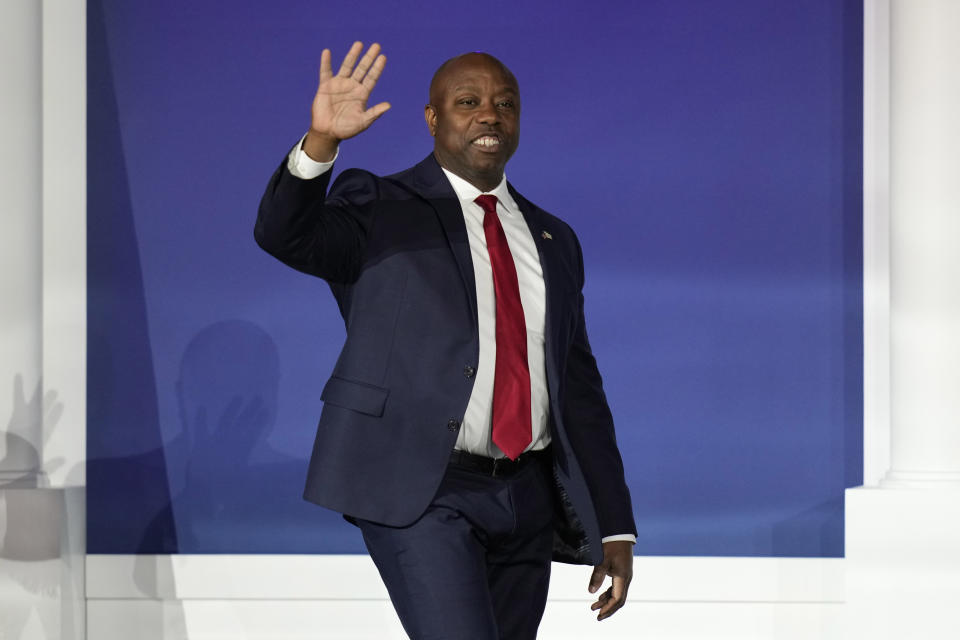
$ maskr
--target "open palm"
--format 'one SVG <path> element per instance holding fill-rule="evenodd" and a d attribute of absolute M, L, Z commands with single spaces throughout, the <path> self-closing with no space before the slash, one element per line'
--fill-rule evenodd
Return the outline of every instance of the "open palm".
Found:
<path fill-rule="evenodd" d="M 380 53 L 380 46 L 375 42 L 357 62 L 363 47 L 362 42 L 355 42 L 346 56 L 338 72 L 334 76 L 331 64 L 331 53 L 327 48 L 322 51 L 318 88 L 312 104 L 311 131 L 317 134 L 338 140 L 350 139 L 368 128 L 376 119 L 390 108 L 389 102 L 382 102 L 367 109 L 367 101 L 386 63 L 386 57 Z"/>

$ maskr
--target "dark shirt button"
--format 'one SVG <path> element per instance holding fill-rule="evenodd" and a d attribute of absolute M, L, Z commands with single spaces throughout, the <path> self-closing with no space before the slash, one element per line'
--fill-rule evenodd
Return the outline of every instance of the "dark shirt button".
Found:
<path fill-rule="evenodd" d="M 473 367 L 468 365 L 464 367 L 463 372 L 464 376 L 468 378 L 472 378 L 477 370 Z"/>
<path fill-rule="evenodd" d="M 448 421 L 447 426 L 448 430 L 452 431 L 456 431 L 460 426 L 460 422 L 454 418 L 452 418 Z"/>

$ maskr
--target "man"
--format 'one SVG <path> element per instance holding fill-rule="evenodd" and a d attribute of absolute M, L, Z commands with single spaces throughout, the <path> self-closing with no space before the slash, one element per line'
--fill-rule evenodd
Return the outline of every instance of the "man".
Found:
<path fill-rule="evenodd" d="M 262 200 L 255 233 L 259 245 L 288 265 L 328 281 L 346 323 L 347 341 L 321 396 L 324 404 L 309 470 L 305 498 L 338 511 L 359 526 L 407 633 L 414 639 L 533 639 L 545 605 L 551 559 L 595 565 L 588 589 L 596 593 L 607 575 L 613 581 L 592 606 L 602 621 L 623 606 L 632 573 L 632 548 L 636 531 L 611 418 L 584 326 L 582 254 L 568 225 L 535 206 L 506 183 L 503 170 L 518 144 L 520 97 L 514 74 L 492 56 L 472 52 L 445 62 L 433 77 L 425 118 L 434 142 L 433 153 L 412 169 L 383 178 L 356 169 L 343 172 L 327 194 L 331 168 L 341 142 L 362 132 L 390 107 L 386 102 L 367 108 L 367 100 L 387 61 L 375 43 L 364 53 L 360 42 L 354 44 L 335 75 L 329 50 L 323 50 L 310 130 L 275 173 Z"/>

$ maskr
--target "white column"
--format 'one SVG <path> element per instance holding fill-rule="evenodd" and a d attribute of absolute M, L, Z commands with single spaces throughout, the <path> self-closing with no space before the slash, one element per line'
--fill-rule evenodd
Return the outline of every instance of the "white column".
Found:
<path fill-rule="evenodd" d="M 863 129 L 863 328 L 864 457 L 863 484 L 870 486 L 878 484 L 890 467 L 891 432 L 890 427 L 890 157 L 889 149 L 890 125 L 890 62 L 889 55 L 890 13 L 889 0 L 866 0 L 864 7 Z"/>
<path fill-rule="evenodd" d="M 33 0 L 14 0 L 0 4 L 0 172 L 2 188 L 3 231 L 0 235 L 0 446 L 0 636 L 33 640 L 59 631 L 59 576 L 57 524 L 50 533 L 47 513 L 57 512 L 56 495 L 36 488 L 45 482 L 42 472 L 43 432 L 43 411 L 41 375 L 42 340 L 41 269 L 42 190 L 41 169 L 41 5 Z M 38 527 L 31 535 L 26 535 L 28 528 Z"/>
<path fill-rule="evenodd" d="M 3 213 L 3 230 L 0 234 L 0 431 L 0 483 L 29 474 L 36 475 L 40 468 L 41 406 L 29 402 L 40 385 L 41 351 L 41 64 L 41 28 L 40 5 L 32 0 L 11 0 L 0 5 L 0 142 L 1 209 Z M 15 378 L 23 393 L 13 391 Z"/>
<path fill-rule="evenodd" d="M 0 5 L 0 191 L 3 231 L 0 235 L 0 637 L 27 640 L 79 640 L 85 633 L 84 570 L 84 441 L 85 265 L 85 159 L 85 18 L 85 3 L 72 0 L 4 0 Z"/>
<path fill-rule="evenodd" d="M 960 55 L 960 3 L 955 0 L 866 0 L 865 25 L 870 27 L 869 17 L 889 11 L 889 33 L 865 32 L 866 55 L 885 45 L 869 39 L 888 37 L 889 54 L 890 348 L 889 355 L 890 467 L 878 485 L 848 490 L 846 498 L 846 538 L 848 638 L 960 638 L 960 510 L 960 122 L 960 73 L 956 70 Z M 866 102 L 877 96 L 865 94 L 865 113 L 882 113 L 883 108 Z M 878 211 L 865 209 L 865 231 L 877 219 Z M 865 138 L 873 134 L 865 125 Z"/>
<path fill-rule="evenodd" d="M 47 516 L 58 525 L 59 551 L 59 621 L 54 632 L 41 637 L 46 639 L 81 640 L 86 636 L 85 563 L 86 549 L 86 154 L 86 0 L 43 0 L 41 17 L 42 117 L 42 346 L 41 363 L 45 395 L 56 396 L 63 413 L 43 412 L 44 439 L 43 470 L 58 498 Z"/>
<path fill-rule="evenodd" d="M 85 0 L 44 0 L 42 16 L 42 221 L 42 366 L 44 386 L 47 393 L 55 392 L 64 409 L 56 424 L 49 422 L 55 416 L 45 415 L 45 469 L 53 487 L 85 487 L 86 432 L 86 11 Z"/>
<path fill-rule="evenodd" d="M 960 71 L 960 38 L 960 3 L 955 0 L 895 0 L 891 6 L 891 400 L 892 433 L 891 468 L 883 483 L 906 486 L 954 484 L 960 487 Z"/>

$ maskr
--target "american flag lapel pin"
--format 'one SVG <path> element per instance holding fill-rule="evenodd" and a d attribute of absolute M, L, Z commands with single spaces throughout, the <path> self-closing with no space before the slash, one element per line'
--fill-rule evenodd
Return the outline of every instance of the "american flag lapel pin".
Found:
<path fill-rule="evenodd" d="M 548 232 L 544 230 L 541 235 L 543 239 L 547 240 L 551 240 L 553 239 L 552 235 Z"/>

